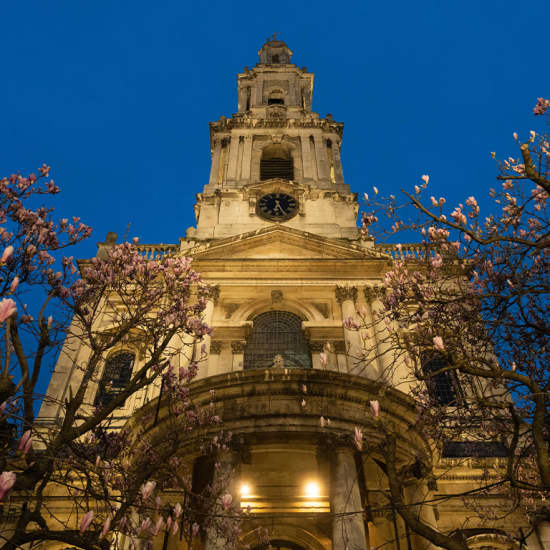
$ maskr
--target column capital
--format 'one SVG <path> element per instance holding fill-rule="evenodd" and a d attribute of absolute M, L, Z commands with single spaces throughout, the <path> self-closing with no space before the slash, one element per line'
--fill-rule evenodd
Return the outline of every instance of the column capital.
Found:
<path fill-rule="evenodd" d="M 232 341 L 231 344 L 232 353 L 235 355 L 244 353 L 245 342 L 243 341 Z"/>
<path fill-rule="evenodd" d="M 385 288 L 380 286 L 368 286 L 364 288 L 364 296 L 368 302 L 372 301 L 376 299 L 379 299 L 384 296 L 385 292 Z"/>
<path fill-rule="evenodd" d="M 210 347 L 210 353 L 213 355 L 218 355 L 221 353 L 222 347 L 222 342 L 220 341 L 212 341 Z"/>
<path fill-rule="evenodd" d="M 350 300 L 355 303 L 357 299 L 358 291 L 357 287 L 353 286 L 343 286 L 337 285 L 335 289 L 335 293 L 337 301 L 341 304 L 345 301 Z"/>
<path fill-rule="evenodd" d="M 204 287 L 199 290 L 199 296 L 204 297 L 208 301 L 213 302 L 215 306 L 218 301 L 220 293 L 220 287 L 217 283 L 216 285 L 208 285 Z"/>

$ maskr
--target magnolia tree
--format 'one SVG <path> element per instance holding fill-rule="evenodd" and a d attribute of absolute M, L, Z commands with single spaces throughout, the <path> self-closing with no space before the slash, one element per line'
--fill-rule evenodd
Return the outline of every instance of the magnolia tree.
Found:
<path fill-rule="evenodd" d="M 500 519 L 513 511 L 528 517 L 534 530 L 550 520 L 550 510 L 546 504 L 550 498 L 549 414 L 550 396 L 550 223 L 547 203 L 550 190 L 550 147 L 548 137 L 532 131 L 524 142 L 514 133 L 519 148 L 518 155 L 498 162 L 499 187 L 488 192 L 495 206 L 484 213 L 473 195 L 450 209 L 444 197 L 429 196 L 429 176 L 424 176 L 413 192 L 403 191 L 404 203 L 395 197 L 365 196 L 368 207 L 362 218 L 364 235 L 372 234 L 389 218 L 387 233 L 409 240 L 416 233 L 425 253 L 414 257 L 398 244 L 395 259 L 379 290 L 380 304 L 372 318 L 358 311 L 362 321 L 346 320 L 347 328 L 361 331 L 365 344 L 365 357 L 373 358 L 384 350 L 387 381 L 406 372 L 413 385 L 418 414 L 416 427 L 424 432 L 435 451 L 433 456 L 419 457 L 414 467 L 402 472 L 396 466 L 396 434 L 384 419 L 384 397 L 375 402 L 372 410 L 385 437 L 383 445 L 369 449 L 359 429 L 354 436 L 363 453 L 383 455 L 388 485 L 387 501 L 411 529 L 439 546 L 455 550 L 467 548 L 464 540 L 441 532 L 419 513 L 419 502 L 404 502 L 403 491 L 412 480 L 423 479 L 433 486 L 435 456 L 451 441 L 469 442 L 469 456 L 502 456 L 498 461 L 486 461 L 485 477 L 477 488 L 461 497 L 484 518 Z M 540 98 L 533 113 L 542 117 L 550 107 L 550 101 Z M 371 350 L 368 343 L 374 329 L 383 345 Z M 483 496 L 499 497 L 483 507 Z M 517 536 L 527 538 L 528 529 Z"/>
<path fill-rule="evenodd" d="M 38 176 L 13 175 L 0 181 L 0 236 L 3 252 L 0 259 L 0 349 L 2 372 L 0 379 L 0 461 L 1 548 L 10 549 L 50 541 L 92 550 L 117 544 L 122 533 L 132 545 L 160 534 L 184 536 L 190 545 L 193 538 L 219 530 L 229 542 L 238 536 L 237 513 L 231 510 L 231 496 L 222 490 L 228 481 L 218 474 L 199 494 L 193 485 L 192 472 L 183 455 L 192 438 L 196 455 L 223 450 L 229 441 L 208 403 L 196 406 L 190 398 L 189 383 L 197 373 L 197 363 L 180 360 L 186 345 L 197 348 L 211 329 L 200 320 L 209 290 L 185 258 L 144 259 L 136 243 L 111 246 L 106 254 L 76 267 L 72 256 L 67 256 L 64 250 L 87 238 L 92 230 L 77 219 L 52 221 L 52 208 L 28 206 L 44 195 L 44 199 L 60 191 L 49 177 L 49 167 L 41 166 Z M 48 405 L 57 405 L 60 412 L 56 426 L 37 424 L 37 382 L 46 374 L 59 353 L 70 354 L 76 346 L 80 348 L 69 390 L 59 403 L 52 403 L 53 396 L 46 397 Z M 107 400 L 94 400 L 94 386 L 109 354 L 121 348 L 139 350 L 139 356 L 125 385 L 110 393 Z M 111 414 L 140 392 L 154 385 L 161 388 L 161 396 L 144 408 L 135 421 L 113 429 Z M 218 510 L 217 519 L 209 510 Z"/>

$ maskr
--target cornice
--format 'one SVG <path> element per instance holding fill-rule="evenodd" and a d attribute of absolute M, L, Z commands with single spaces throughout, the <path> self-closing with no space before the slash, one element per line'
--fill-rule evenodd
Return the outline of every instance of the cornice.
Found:
<path fill-rule="evenodd" d="M 289 118 L 260 118 L 252 117 L 244 113 L 234 114 L 232 118 L 221 117 L 218 121 L 209 123 L 211 135 L 216 134 L 226 134 L 233 129 L 263 129 L 278 128 L 319 129 L 327 133 L 332 133 L 342 137 L 344 128 L 344 123 L 324 118 L 317 118 L 313 116 L 301 115 L 300 118 L 287 115 Z"/>

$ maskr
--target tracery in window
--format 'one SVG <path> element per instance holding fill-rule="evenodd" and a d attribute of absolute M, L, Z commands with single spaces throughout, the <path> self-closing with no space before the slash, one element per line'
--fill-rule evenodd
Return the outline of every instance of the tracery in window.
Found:
<path fill-rule="evenodd" d="M 312 364 L 309 344 L 301 328 L 302 321 L 297 315 L 283 311 L 270 311 L 259 315 L 254 319 L 252 332 L 246 343 L 244 358 L 244 369 L 279 367 L 287 367 L 310 368 Z"/>
<path fill-rule="evenodd" d="M 110 357 L 106 362 L 95 399 L 94 404 L 97 406 L 105 406 L 110 403 L 113 399 L 127 387 L 131 378 L 135 355 L 129 352 L 120 352 Z"/>

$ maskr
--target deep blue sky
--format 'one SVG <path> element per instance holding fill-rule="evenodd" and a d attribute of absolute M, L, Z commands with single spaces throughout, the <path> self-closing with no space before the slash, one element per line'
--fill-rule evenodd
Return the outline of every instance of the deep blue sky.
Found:
<path fill-rule="evenodd" d="M 535 124 L 531 113 L 537 96 L 550 96 L 548 38 L 549 0 L 514 1 L 463 0 L 415 1 L 344 1 L 208 2 L 120 0 L 34 1 L 2 3 L 2 27 L 0 107 L 0 176 L 16 171 L 30 172 L 44 161 L 53 167 L 52 174 L 63 192 L 55 200 L 60 216 L 77 215 L 95 228 L 93 238 L 76 253 L 77 258 L 95 254 L 95 245 L 110 229 L 122 236 L 131 222 L 130 237 L 138 235 L 143 242 L 176 242 L 194 222 L 192 204 L 208 178 L 210 160 L 208 122 L 236 111 L 236 73 L 257 62 L 257 52 L 269 34 L 278 31 L 294 53 L 293 61 L 315 73 L 314 110 L 345 122 L 343 147 L 344 175 L 355 192 L 369 191 L 374 184 L 388 193 L 418 183 L 421 174 L 430 173 L 434 193 L 459 200 L 472 193 L 482 199 L 488 187 L 494 184 L 495 166 L 488 153 L 515 154 L 512 131 L 525 135 Z"/>

